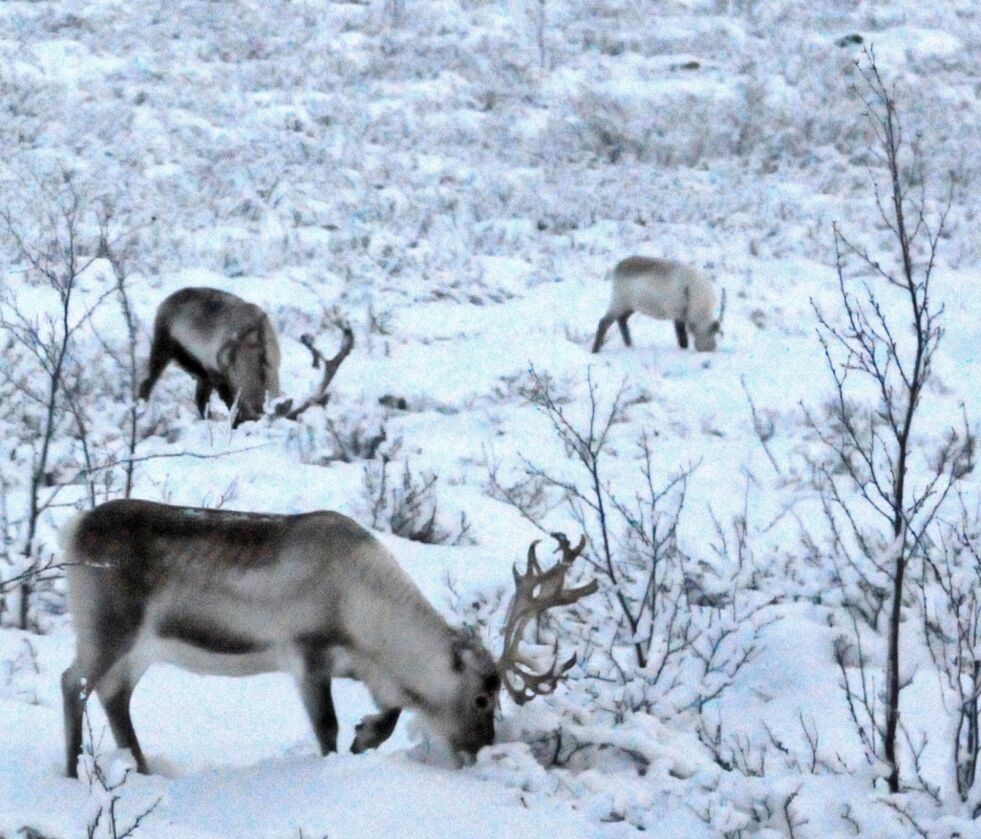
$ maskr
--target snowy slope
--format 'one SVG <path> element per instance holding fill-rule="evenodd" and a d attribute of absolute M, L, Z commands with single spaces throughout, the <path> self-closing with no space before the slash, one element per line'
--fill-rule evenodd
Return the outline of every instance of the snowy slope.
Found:
<path fill-rule="evenodd" d="M 495 653 L 513 565 L 542 533 L 499 497 L 490 476 L 514 483 L 529 463 L 581 481 L 546 417 L 527 397 L 535 375 L 547 377 L 574 422 L 585 422 L 591 384 L 605 406 L 624 387 L 625 414 L 610 430 L 607 479 L 625 499 L 642 487 L 639 435 L 647 433 L 656 483 L 692 466 L 677 537 L 685 580 L 709 599 L 737 592 L 753 615 L 754 653 L 725 690 L 696 712 L 695 656 L 672 665 L 679 685 L 637 699 L 632 687 L 596 679 L 609 623 L 583 629 L 574 645 L 581 661 L 557 695 L 520 708 L 503 700 L 499 740 L 470 767 L 455 770 L 409 719 L 377 754 L 343 753 L 371 701 L 362 687 L 341 680 L 336 691 L 343 752 L 322 759 L 288 676 L 232 680 L 153 668 L 136 691 L 133 714 L 154 775 L 127 777 L 117 791 L 120 828 L 159 801 L 134 832 L 135 837 L 628 836 L 642 830 L 660 837 L 981 836 L 951 787 L 948 733 L 937 717 L 950 698 L 922 647 L 909 649 L 905 761 L 920 743 L 925 788 L 901 796 L 905 816 L 888 803 L 850 718 L 835 657 L 835 640 L 852 630 L 831 570 L 805 539 L 822 531 L 820 500 L 806 475 L 821 448 L 803 410 L 820 415 L 831 394 L 813 307 L 841 323 L 830 225 L 836 221 L 890 265 L 896 261 L 868 188 L 868 132 L 852 62 L 870 42 L 899 89 L 911 136 L 925 136 L 931 210 L 940 207 L 943 172 L 958 172 L 934 285 L 946 329 L 916 437 L 927 442 L 981 415 L 977 212 L 980 18 L 971 3 L 695 2 L 401 0 L 256 2 L 38 1 L 0 4 L 0 121 L 4 248 L 0 252 L 0 312 L 42 319 L 58 304 L 18 252 L 10 228 L 44 244 L 54 195 L 67 174 L 83 200 L 83 258 L 96 257 L 99 213 L 107 209 L 125 259 L 141 371 L 158 301 L 188 284 L 224 288 L 264 307 L 281 334 L 283 393 L 299 399 L 316 384 L 301 334 L 313 333 L 325 354 L 338 345 L 337 315 L 352 323 L 357 345 L 332 382 L 330 402 L 294 423 L 266 419 L 231 429 L 216 399 L 210 421 L 196 418 L 191 379 L 172 368 L 141 411 L 133 496 L 174 503 L 285 513 L 332 508 L 372 524 L 371 486 L 386 454 L 392 474 L 434 475 L 443 545 L 424 545 L 387 533 L 381 516 L 377 534 L 451 623 L 471 622 Z M 62 778 L 60 673 L 71 659 L 74 637 L 58 580 L 44 590 L 35 634 L 14 629 L 13 606 L 0 615 L 0 836 L 82 837 L 108 795 L 96 784 Z M 612 329 L 600 355 L 589 353 L 614 263 L 637 252 L 698 264 L 728 294 L 724 334 L 714 355 L 678 351 L 670 324 L 634 317 L 632 349 Z M 126 334 L 108 260 L 96 259 L 81 273 L 73 314 L 95 309 L 78 333 L 70 373 L 83 387 L 94 457 L 113 460 L 126 454 Z M 40 447 L 36 405 L 15 387 L 35 362 L 7 346 L 0 415 L 0 476 L 8 549 L 0 562 L 0 581 L 16 570 L 32 461 Z M 57 436 L 36 547 L 50 557 L 56 529 L 77 507 L 122 493 L 122 469 L 106 468 L 87 487 L 76 426 L 67 413 Z M 117 780 L 126 766 L 95 706 L 90 717 L 100 763 Z M 541 504 L 544 525 L 578 534 L 576 518 L 554 497 Z M 870 665 L 882 680 L 882 645 L 868 632 Z M 903 317 L 903 297 L 884 294 L 888 313 Z M 363 442 L 384 431 L 385 443 L 369 458 Z M 732 540 L 745 526 L 746 556 Z"/>

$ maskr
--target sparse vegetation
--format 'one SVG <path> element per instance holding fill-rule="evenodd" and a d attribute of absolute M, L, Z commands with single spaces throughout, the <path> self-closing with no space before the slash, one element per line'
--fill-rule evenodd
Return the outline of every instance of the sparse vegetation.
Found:
<path fill-rule="evenodd" d="M 404 797 L 453 835 L 481 835 L 505 795 L 514 831 L 569 836 L 637 830 L 669 838 L 970 835 L 981 816 L 977 766 L 981 751 L 981 572 L 975 424 L 980 413 L 976 291 L 981 229 L 976 223 L 979 20 L 959 4 L 854 4 L 748 0 L 720 3 L 540 0 L 504 5 L 472 0 L 224 4 L 0 3 L 0 242 L 0 620 L 0 832 L 11 838 L 177 834 L 335 836 L 355 777 L 361 817 L 397 827 Z M 220 749 L 233 689 L 223 679 L 147 680 L 136 701 L 167 728 L 167 763 L 150 754 L 150 779 L 125 775 L 125 755 L 101 754 L 86 787 L 53 782 L 59 672 L 73 640 L 56 532 L 75 510 L 120 497 L 270 514 L 334 509 L 377 531 L 436 608 L 450 611 L 495 651 L 530 541 L 545 568 L 552 533 L 587 538 L 566 583 L 598 590 L 557 613 L 527 619 L 519 666 L 545 677 L 535 702 L 502 701 L 495 745 L 462 773 L 416 771 L 414 760 L 439 762 L 438 749 L 312 763 L 313 736 L 282 744 L 280 685 L 258 679 L 248 708 L 255 735 Z M 214 286 L 261 305 L 281 335 L 283 399 L 257 424 L 197 419 L 181 374 L 163 375 L 151 401 L 138 400 L 155 309 L 168 294 L 184 286 Z M 685 261 L 730 293 L 725 337 L 711 357 L 677 352 L 668 327 L 636 318 L 631 353 L 615 337 L 597 359 L 588 355 L 610 268 L 630 253 Z M 354 735 L 362 745 L 381 721 L 366 716 Z M 874 43 L 877 66 L 853 61 Z M 322 781 L 339 806 L 323 808 Z"/>
<path fill-rule="evenodd" d="M 848 642 L 839 642 L 837 656 L 847 702 L 859 734 L 871 758 L 882 758 L 888 766 L 887 785 L 894 794 L 906 784 L 900 765 L 900 694 L 907 681 L 901 656 L 910 644 L 905 638 L 907 591 L 921 561 L 931 565 L 937 518 L 952 491 L 973 469 L 974 437 L 968 427 L 918 442 L 915 425 L 923 414 L 942 333 L 943 305 L 935 300 L 932 283 L 938 248 L 944 234 L 951 196 L 932 219 L 929 213 L 922 160 L 907 160 L 895 90 L 884 81 L 871 51 L 862 70 L 867 108 L 875 143 L 873 148 L 885 170 L 884 185 L 873 179 L 872 190 L 881 222 L 894 238 L 894 257 L 878 258 L 834 228 L 835 256 L 844 325 L 838 326 L 818 307 L 819 335 L 834 386 L 830 423 L 808 412 L 808 422 L 825 447 L 828 458 L 815 464 L 815 477 L 832 536 L 828 553 L 847 599 L 849 585 L 857 589 L 857 612 L 876 630 L 885 630 L 887 651 L 886 686 L 882 695 L 875 689 L 858 633 Z M 848 644 L 858 649 L 858 687 L 846 661 Z M 865 278 L 849 279 L 850 257 L 858 260 Z M 898 303 L 903 314 L 893 314 Z"/>
<path fill-rule="evenodd" d="M 406 461 L 401 465 L 401 474 L 391 474 L 399 467 L 389 468 L 393 462 L 393 454 L 398 448 L 397 444 L 378 459 L 364 466 L 364 498 L 369 510 L 369 521 L 372 529 L 387 531 L 412 541 L 428 544 L 441 544 L 458 545 L 471 543 L 470 526 L 465 513 L 461 512 L 454 532 L 440 523 L 438 499 L 436 489 L 439 478 L 433 472 L 413 472 L 410 462 Z"/>

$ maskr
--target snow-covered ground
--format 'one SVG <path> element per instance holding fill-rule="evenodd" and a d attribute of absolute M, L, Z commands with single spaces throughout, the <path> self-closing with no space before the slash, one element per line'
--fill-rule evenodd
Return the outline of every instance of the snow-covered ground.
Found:
<path fill-rule="evenodd" d="M 605 480 L 623 500 L 643 489 L 641 435 L 646 434 L 655 485 L 691 467 L 678 533 L 679 585 L 731 603 L 734 632 L 719 648 L 753 653 L 717 696 L 694 655 L 670 662 L 671 688 L 643 672 L 644 688 L 600 680 L 612 617 L 593 607 L 561 638 L 581 659 L 557 694 L 520 708 L 503 699 L 498 739 L 470 768 L 452 769 L 408 716 L 378 753 L 347 755 L 354 724 L 373 708 L 364 688 L 342 680 L 336 691 L 342 753 L 321 759 L 292 681 L 287 675 L 231 680 L 154 667 L 136 689 L 132 711 L 153 775 L 128 777 L 116 790 L 119 833 L 150 808 L 135 837 L 628 836 L 643 830 L 659 837 L 981 836 L 951 782 L 949 696 L 914 627 L 907 635 L 902 756 L 912 786 L 914 752 L 926 786 L 890 801 L 851 719 L 835 654 L 837 638 L 861 630 L 878 691 L 884 670 L 884 633 L 855 629 L 821 548 L 825 525 L 809 466 L 823 452 L 804 410 L 820 416 L 832 393 L 813 307 L 840 324 L 831 222 L 893 266 L 897 257 L 869 190 L 868 127 L 853 62 L 870 43 L 886 76 L 897 83 L 908 139 L 921 142 L 936 210 L 948 170 L 958 175 L 932 293 L 945 307 L 942 342 L 915 435 L 927 448 L 962 421 L 981 418 L 978 204 L 981 16 L 973 3 L 629 2 L 625 0 L 287 0 L 40 1 L 0 3 L 1 304 L 4 320 L 16 309 L 48 328 L 59 303 L 18 251 L 14 230 L 46 253 L 68 182 L 82 199 L 80 258 L 96 257 L 97 219 L 104 214 L 124 261 L 142 375 L 155 308 L 170 291 L 194 284 L 226 289 L 265 308 L 281 335 L 283 393 L 301 399 L 317 382 L 300 335 L 311 332 L 327 355 L 338 345 L 337 316 L 351 322 L 357 344 L 332 383 L 330 402 L 294 422 L 267 419 L 232 430 L 217 399 L 206 422 L 193 411 L 193 382 L 176 367 L 164 375 L 141 414 L 133 496 L 172 503 L 285 513 L 334 508 L 369 526 L 384 454 L 390 479 L 433 477 L 444 544 L 420 544 L 385 532 L 385 516 L 376 516 L 377 534 L 451 623 L 471 622 L 496 653 L 514 564 L 542 533 L 502 498 L 491 477 L 511 487 L 534 466 L 576 483 L 583 477 L 530 392 L 545 380 L 573 423 L 586 422 L 591 386 L 603 412 L 622 386 L 624 406 L 604 451 Z M 97 783 L 64 779 L 60 684 L 74 641 L 60 580 L 41 591 L 33 633 L 16 629 L 13 589 L 0 620 L 0 836 L 81 837 L 110 797 Z M 122 470 L 98 468 L 87 486 L 80 468 L 126 455 L 126 331 L 109 261 L 98 258 L 81 273 L 72 317 L 96 307 L 75 338 L 69 370 L 88 423 L 88 450 L 68 409 L 58 423 L 36 544 L 42 558 L 56 550 L 55 530 L 77 507 L 122 494 Z M 670 323 L 632 318 L 632 349 L 611 329 L 601 354 L 589 353 L 616 260 L 635 253 L 678 258 L 702 268 L 728 294 L 723 336 L 716 354 L 679 351 Z M 0 581 L 16 572 L 41 413 L 23 383 L 37 381 L 36 362 L 5 330 L 0 393 L 0 516 L 7 527 Z M 90 723 L 100 764 L 116 780 L 126 765 L 93 701 Z M 535 507 L 546 527 L 579 534 L 569 509 L 554 492 Z M 902 324 L 904 298 L 884 287 L 886 313 Z M 963 482 L 966 498 L 978 498 L 974 473 Z M 371 453 L 364 442 L 384 431 L 385 441 Z M 913 594 L 907 622 L 920 626 Z M 113 835 L 104 817 L 94 835 Z"/>

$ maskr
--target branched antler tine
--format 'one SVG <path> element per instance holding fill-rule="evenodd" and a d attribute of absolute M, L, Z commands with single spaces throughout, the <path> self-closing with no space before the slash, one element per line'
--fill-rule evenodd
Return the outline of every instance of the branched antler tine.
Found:
<path fill-rule="evenodd" d="M 594 579 L 582 586 L 572 589 L 564 589 L 558 594 L 559 599 L 555 605 L 571 605 L 586 596 L 597 591 L 599 586 L 598 581 Z"/>
<path fill-rule="evenodd" d="M 537 558 L 536 548 L 540 541 L 541 540 L 534 540 L 529 546 L 527 557 L 527 567 L 525 576 L 529 576 L 533 573 L 537 574 L 541 573 L 541 568 Z"/>
<path fill-rule="evenodd" d="M 511 673 L 520 680 L 520 685 L 514 685 L 509 679 L 505 678 L 504 683 L 509 693 L 519 705 L 532 700 L 535 696 L 553 693 L 560 678 L 574 666 L 578 656 L 574 654 L 560 665 L 557 653 L 559 645 L 555 642 L 553 663 L 548 670 L 542 673 L 537 673 L 529 669 L 523 660 L 519 660 L 511 669 Z"/>
<path fill-rule="evenodd" d="M 301 336 L 300 341 L 312 354 L 312 367 L 316 369 L 319 367 L 323 357 L 321 353 L 314 343 L 313 335 L 306 333 Z"/>
<path fill-rule="evenodd" d="M 597 590 L 599 583 L 595 580 L 573 589 L 564 588 L 566 574 L 574 560 L 585 548 L 585 536 L 574 549 L 564 534 L 553 533 L 563 558 L 547 570 L 543 570 L 536 556 L 537 540 L 529 545 L 526 572 L 520 573 L 515 565 L 512 570 L 516 588 L 515 595 L 507 615 L 504 632 L 504 648 L 498 665 L 507 690 L 517 704 L 524 704 L 536 696 L 553 692 L 558 682 L 576 662 L 575 655 L 560 664 L 558 655 L 558 640 L 554 642 L 552 665 L 545 671 L 538 674 L 531 669 L 531 663 L 518 651 L 524 632 L 531 619 L 556 606 L 569 605 Z"/>
<path fill-rule="evenodd" d="M 584 550 L 586 543 L 585 534 L 582 534 L 578 545 L 574 548 L 572 548 L 566 535 L 560 532 L 554 532 L 550 534 L 557 542 L 558 546 L 555 551 L 563 554 L 562 562 L 568 565 L 572 563 Z"/>
<path fill-rule="evenodd" d="M 288 419 L 295 420 L 309 408 L 315 405 L 323 405 L 327 402 L 328 394 L 328 388 L 339 367 L 350 353 L 354 345 L 354 336 L 350 325 L 345 322 L 339 322 L 335 324 L 342 330 L 342 342 L 338 353 L 332 358 L 327 361 L 312 345 L 313 341 L 300 340 L 314 353 L 315 363 L 318 356 L 324 363 L 324 372 L 320 383 L 314 394 L 305 400 L 297 407 L 284 414 Z"/>

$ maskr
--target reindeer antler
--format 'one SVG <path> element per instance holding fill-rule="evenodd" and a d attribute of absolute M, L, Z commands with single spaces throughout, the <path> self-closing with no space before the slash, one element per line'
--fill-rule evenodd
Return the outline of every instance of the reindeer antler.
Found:
<path fill-rule="evenodd" d="M 721 293 L 721 301 L 719 315 L 717 319 L 720 325 L 720 327 L 723 322 L 725 313 L 726 303 L 726 290 L 723 286 Z"/>
<path fill-rule="evenodd" d="M 317 390 L 297 407 L 293 409 L 291 399 L 277 406 L 276 415 L 285 417 L 291 420 L 296 420 L 301 414 L 314 405 L 325 405 L 329 397 L 328 388 L 339 367 L 350 353 L 354 345 L 354 336 L 350 325 L 339 321 L 335 324 L 342 330 L 342 343 L 338 352 L 332 359 L 326 359 L 317 348 L 311 335 L 305 334 L 300 338 L 301 343 L 309 349 L 313 357 L 313 368 L 319 368 L 321 362 L 324 366 L 323 376 Z"/>
<path fill-rule="evenodd" d="M 311 353 L 312 357 L 312 367 L 318 369 L 323 359 L 323 355 L 316 346 L 314 342 L 314 337 L 309 333 L 305 333 L 300 338 L 300 343 L 304 345 Z"/>
<path fill-rule="evenodd" d="M 549 569 L 543 571 L 536 554 L 537 539 L 529 546 L 525 574 L 519 573 L 516 563 L 512 570 L 516 591 L 505 622 L 504 645 L 498 668 L 504 686 L 517 704 L 523 705 L 538 695 L 545 695 L 553 692 L 558 682 L 577 660 L 575 653 L 563 663 L 559 664 L 557 639 L 553 649 L 553 663 L 545 672 L 537 673 L 530 669 L 530 662 L 519 653 L 519 646 L 526 628 L 531 619 L 556 606 L 570 605 L 599 589 L 596 579 L 578 588 L 564 589 L 565 578 L 574 561 L 584 550 L 586 544 L 585 535 L 574 549 L 563 533 L 551 533 L 558 544 L 557 552 L 562 552 L 562 559 Z"/>

